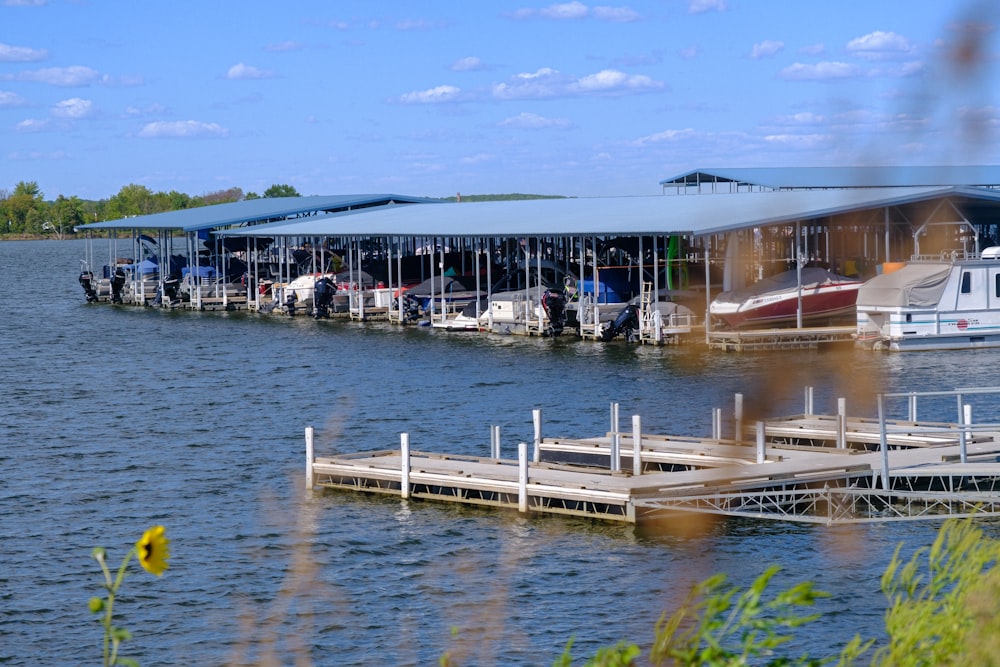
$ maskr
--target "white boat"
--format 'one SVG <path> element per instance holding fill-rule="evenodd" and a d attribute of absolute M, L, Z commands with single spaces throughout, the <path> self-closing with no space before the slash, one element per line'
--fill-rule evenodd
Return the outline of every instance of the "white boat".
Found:
<path fill-rule="evenodd" d="M 1000 247 L 990 247 L 978 255 L 958 252 L 936 261 L 912 261 L 897 270 L 874 277 L 858 291 L 856 340 L 860 346 L 894 351 L 958 349 L 1000 347 Z"/>

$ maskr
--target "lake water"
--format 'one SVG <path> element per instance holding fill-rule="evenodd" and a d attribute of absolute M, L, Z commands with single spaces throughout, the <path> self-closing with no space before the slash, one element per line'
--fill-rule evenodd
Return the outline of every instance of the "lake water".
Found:
<path fill-rule="evenodd" d="M 83 242 L 0 242 L 0 340 L 6 352 L 0 371 L 0 603 L 0 664 L 99 664 L 101 630 L 85 605 L 102 590 L 91 548 L 105 546 L 114 565 L 147 527 L 162 522 L 171 541 L 170 569 L 157 579 L 133 566 L 116 607 L 120 623 L 135 634 L 125 653 L 148 665 L 432 665 L 448 650 L 464 665 L 549 665 L 575 636 L 573 654 L 581 658 L 625 638 L 648 647 L 657 618 L 684 597 L 690 585 L 720 571 L 744 585 L 773 563 L 783 566 L 776 587 L 809 579 L 834 596 L 819 604 L 824 619 L 795 646 L 818 656 L 835 652 L 855 633 L 878 637 L 884 605 L 878 578 L 900 541 L 910 550 L 931 542 L 939 524 L 922 522 L 830 528 L 741 520 L 706 520 L 647 528 L 304 489 L 304 426 L 315 425 L 317 454 L 398 447 L 400 432 L 409 432 L 413 449 L 488 455 L 490 424 L 499 424 L 507 453 L 532 435 L 531 409 L 542 408 L 546 436 L 593 436 L 608 430 L 609 402 L 618 400 L 623 422 L 638 413 L 647 431 L 709 436 L 715 406 L 730 414 L 734 391 L 766 415 L 801 413 L 804 386 L 814 386 L 816 411 L 835 412 L 837 397 L 847 397 L 850 414 L 873 414 L 872 392 L 994 386 L 1000 351 L 884 355 L 852 350 L 759 354 L 709 353 L 694 349 L 436 332 L 423 328 L 224 313 L 174 312 L 87 304 L 76 280 Z"/>

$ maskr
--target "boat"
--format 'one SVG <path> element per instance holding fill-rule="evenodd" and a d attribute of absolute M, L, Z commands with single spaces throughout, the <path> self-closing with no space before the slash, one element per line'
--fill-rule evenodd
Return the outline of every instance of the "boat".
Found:
<path fill-rule="evenodd" d="M 801 296 L 802 321 L 813 323 L 834 321 L 841 318 L 854 316 L 858 290 L 864 281 L 839 275 L 821 267 L 807 267 L 777 274 L 749 286 L 720 293 L 711 303 L 709 309 L 710 315 L 720 319 L 733 328 L 791 325 L 798 323 L 799 302 Z"/>
<path fill-rule="evenodd" d="M 858 293 L 856 319 L 857 323 L 856 340 L 860 347 L 893 351 L 962 349 L 1000 347 L 1000 247 L 988 247 L 979 254 L 956 251 L 934 260 L 914 260 L 891 272 L 884 272 L 868 281 Z"/>

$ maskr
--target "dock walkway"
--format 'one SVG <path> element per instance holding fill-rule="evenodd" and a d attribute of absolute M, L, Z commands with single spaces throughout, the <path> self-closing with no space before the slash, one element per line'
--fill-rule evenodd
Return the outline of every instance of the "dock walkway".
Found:
<path fill-rule="evenodd" d="M 574 515 L 634 523 L 666 517 L 681 511 L 826 523 L 836 523 L 1000 513 L 1000 431 L 953 424 L 902 422 L 885 423 L 885 448 L 881 447 L 882 425 L 876 420 L 819 415 L 777 418 L 758 427 L 756 442 L 638 433 L 611 433 L 589 438 L 536 438 L 529 457 L 529 444 L 519 443 L 516 458 L 462 456 L 409 450 L 408 434 L 403 434 L 399 448 L 332 456 L 312 456 L 312 430 L 307 428 L 307 479 L 309 488 L 322 487 L 546 513 Z"/>

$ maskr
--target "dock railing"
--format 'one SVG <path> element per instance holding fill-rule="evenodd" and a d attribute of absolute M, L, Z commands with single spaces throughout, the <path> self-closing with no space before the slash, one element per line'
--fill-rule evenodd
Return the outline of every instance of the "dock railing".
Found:
<path fill-rule="evenodd" d="M 955 411 L 953 423 L 958 433 L 961 464 L 967 463 L 968 459 L 967 444 L 975 432 L 995 432 L 1000 430 L 1000 423 L 973 422 L 972 405 L 966 401 L 970 396 L 985 397 L 1000 395 L 1000 386 L 989 388 L 959 388 L 944 391 L 881 393 L 877 394 L 877 402 L 880 442 L 880 451 L 882 459 L 882 481 L 883 489 L 889 490 L 888 430 L 887 421 L 892 418 L 887 414 L 887 408 L 905 399 L 906 413 L 906 421 L 916 424 L 921 406 L 925 408 L 930 401 L 936 403 L 935 408 L 939 410 L 941 402 L 953 401 Z M 941 415 L 951 411 L 946 406 Z"/>

